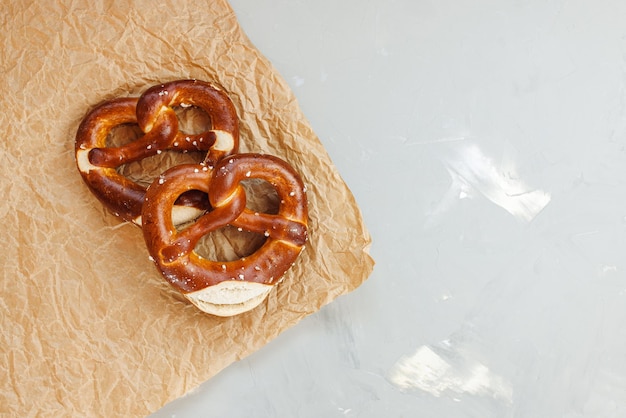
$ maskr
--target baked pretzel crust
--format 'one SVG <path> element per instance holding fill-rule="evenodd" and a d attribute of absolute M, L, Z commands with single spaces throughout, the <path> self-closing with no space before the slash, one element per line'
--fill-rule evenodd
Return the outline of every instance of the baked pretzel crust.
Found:
<path fill-rule="evenodd" d="M 168 150 L 183 152 L 196 151 L 206 152 L 205 161 L 212 164 L 238 150 L 239 132 L 237 113 L 229 97 L 221 90 L 209 83 L 197 80 L 178 80 L 149 88 L 138 98 L 119 98 L 102 103 L 87 114 L 78 128 L 75 144 L 76 162 L 81 176 L 92 192 L 111 212 L 125 220 L 141 224 L 140 216 L 146 188 L 118 173 L 117 168 L 125 164 L 141 160 Z M 180 131 L 177 117 L 174 109 L 177 105 L 183 107 L 196 106 L 205 111 L 211 119 L 211 130 L 198 134 L 188 134 Z M 177 204 L 179 222 L 193 218 L 209 207 L 205 195 L 195 192 L 181 196 Z M 118 147 L 107 147 L 107 137 L 114 128 L 124 124 L 137 124 L 144 135 L 129 143 Z"/>
<path fill-rule="evenodd" d="M 174 167 L 167 171 L 148 188 L 142 213 L 144 238 L 151 257 L 165 279 L 184 295 L 229 281 L 274 285 L 292 265 L 302 250 L 307 240 L 307 206 L 306 191 L 300 176 L 284 161 L 275 156 L 256 154 L 237 154 L 221 160 L 212 169 L 205 165 L 182 165 Z M 253 254 L 241 259 L 230 261 L 209 260 L 199 255 L 193 250 L 203 236 L 227 225 L 266 235 L 266 240 Z M 178 231 L 172 220 L 172 208 L 178 196 L 191 190 L 199 190 L 208 194 L 212 208 L 185 229 Z M 280 200 L 277 214 L 258 213 L 246 208 L 246 194 L 241 182 L 251 178 L 266 180 L 274 187 Z"/>

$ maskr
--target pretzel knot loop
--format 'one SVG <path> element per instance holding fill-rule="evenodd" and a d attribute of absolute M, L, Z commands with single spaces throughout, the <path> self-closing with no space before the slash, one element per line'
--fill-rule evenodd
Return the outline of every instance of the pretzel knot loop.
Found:
<path fill-rule="evenodd" d="M 142 160 L 167 150 L 183 152 L 200 151 L 207 153 L 205 161 L 212 164 L 238 150 L 239 138 L 238 118 L 233 104 L 225 93 L 209 83 L 197 80 L 179 80 L 149 88 L 138 98 L 119 98 L 102 103 L 86 115 L 77 131 L 75 147 L 77 165 L 83 179 L 94 194 L 111 211 L 125 220 L 141 224 L 140 216 L 146 189 L 116 171 L 122 165 Z M 207 112 L 211 121 L 211 130 L 197 134 L 188 134 L 180 130 L 174 107 L 197 107 Z M 206 198 L 202 193 L 192 192 L 180 197 L 176 206 L 178 223 L 191 219 L 207 208 Z M 137 124 L 143 133 L 141 137 L 127 144 L 117 147 L 107 147 L 107 138 L 113 129 L 123 124 Z"/>
<path fill-rule="evenodd" d="M 232 314 L 232 309 L 248 310 L 260 303 L 271 289 L 291 266 L 302 250 L 307 239 L 307 208 L 305 188 L 298 174 L 284 161 L 274 156 L 255 154 L 237 154 L 221 160 L 211 169 L 204 165 L 181 165 L 168 170 L 148 188 L 142 213 L 142 229 L 149 252 L 157 267 L 168 281 L 203 311 L 223 316 Z M 265 241 L 256 251 L 247 257 L 232 261 L 209 260 L 197 254 L 194 249 L 202 237 L 227 225 L 265 235 Z M 179 231 L 172 220 L 172 209 L 177 198 L 189 190 L 197 190 L 207 193 L 212 209 L 197 219 L 193 224 Z M 246 207 L 246 193 L 241 182 L 247 179 L 259 179 L 267 181 L 275 190 L 280 201 L 277 214 L 259 213 Z M 247 306 L 230 306 L 231 310 L 223 308 L 233 304 Z M 229 296 L 238 302 L 230 303 Z"/>

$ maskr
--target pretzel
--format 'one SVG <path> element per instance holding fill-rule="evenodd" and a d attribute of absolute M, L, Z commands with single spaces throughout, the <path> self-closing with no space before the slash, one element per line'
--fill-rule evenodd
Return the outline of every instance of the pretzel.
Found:
<path fill-rule="evenodd" d="M 237 151 L 239 139 L 238 118 L 233 104 L 225 93 L 209 83 L 197 80 L 179 80 L 150 87 L 138 98 L 122 98 L 110 100 L 99 105 L 86 115 L 78 129 L 75 144 L 76 162 L 82 178 L 93 193 L 111 212 L 125 220 L 141 225 L 141 214 L 146 188 L 118 173 L 116 169 L 125 164 L 141 160 L 168 150 L 183 152 L 194 151 L 207 151 L 205 161 L 212 165 L 222 158 Z M 178 120 L 173 109 L 178 106 L 183 107 L 196 106 L 205 111 L 211 119 L 211 130 L 198 134 L 187 134 L 179 130 Z M 192 219 L 209 207 L 205 194 L 192 192 L 179 197 L 174 210 L 177 224 Z M 117 147 L 107 147 L 107 137 L 114 128 L 124 124 L 137 124 L 144 135 L 130 143 Z"/>
<path fill-rule="evenodd" d="M 295 261 L 307 241 L 307 207 L 306 190 L 298 174 L 284 161 L 274 156 L 257 154 L 236 154 L 222 160 L 213 168 L 200 164 L 179 165 L 168 170 L 148 187 L 142 213 L 142 229 L 150 256 L 165 279 L 202 311 L 220 316 L 230 316 L 244 312 L 257 306 Z M 228 225 L 266 236 L 264 243 L 252 255 L 233 261 L 209 260 L 198 255 L 194 249 L 203 236 Z M 191 190 L 198 190 L 207 193 L 212 209 L 186 228 L 179 231 L 172 222 L 172 209 L 177 197 Z M 241 182 L 253 178 L 265 180 L 273 186 L 280 200 L 277 214 L 258 213 L 246 208 L 246 194 Z"/>

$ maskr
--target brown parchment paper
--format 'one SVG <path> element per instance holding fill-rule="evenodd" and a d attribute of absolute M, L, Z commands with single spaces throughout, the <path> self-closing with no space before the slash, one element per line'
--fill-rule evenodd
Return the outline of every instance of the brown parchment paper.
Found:
<path fill-rule="evenodd" d="M 0 333 L 0 416 L 145 416 L 194 388 L 230 364 L 255 351 L 307 315 L 363 283 L 374 264 L 368 253 L 370 238 L 353 197 L 306 120 L 286 83 L 243 33 L 230 6 L 224 0 L 136 1 L 1 1 L 0 117 L 2 163 L 0 167 L 1 262 Z M 310 241 L 296 265 L 262 305 L 250 312 L 233 318 L 217 318 L 202 313 L 176 295 L 161 278 L 148 258 L 139 228 L 123 223 L 105 211 L 83 184 L 74 164 L 73 143 L 77 126 L 86 112 L 100 101 L 119 96 L 137 95 L 152 84 L 183 78 L 198 78 L 219 84 L 231 95 L 241 119 L 242 151 L 266 152 L 288 160 L 301 174 L 308 188 L 310 211 Z"/>

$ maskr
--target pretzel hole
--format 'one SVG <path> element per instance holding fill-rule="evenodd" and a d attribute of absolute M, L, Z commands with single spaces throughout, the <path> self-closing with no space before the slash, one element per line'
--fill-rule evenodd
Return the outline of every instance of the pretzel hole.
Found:
<path fill-rule="evenodd" d="M 251 178 L 241 181 L 240 183 L 246 194 L 246 207 L 250 210 L 256 212 L 270 214 L 277 214 L 280 203 L 280 199 L 276 190 L 270 183 L 262 179 Z"/>
<path fill-rule="evenodd" d="M 127 123 L 118 125 L 112 128 L 109 132 L 106 139 L 106 147 L 118 147 L 129 143 L 141 137 L 144 134 L 136 123 Z"/>
<path fill-rule="evenodd" d="M 234 261 L 251 255 L 263 245 L 267 238 L 262 234 L 255 233 L 239 229 L 232 226 L 226 226 L 203 236 L 197 244 L 194 250 L 198 255 L 206 259 L 218 262 L 223 261 Z"/>
<path fill-rule="evenodd" d="M 173 108 L 178 120 L 179 126 L 179 131 L 191 135 L 197 135 L 209 131 L 212 127 L 211 116 L 201 108 L 193 105 L 180 105 Z"/>

